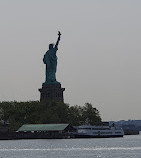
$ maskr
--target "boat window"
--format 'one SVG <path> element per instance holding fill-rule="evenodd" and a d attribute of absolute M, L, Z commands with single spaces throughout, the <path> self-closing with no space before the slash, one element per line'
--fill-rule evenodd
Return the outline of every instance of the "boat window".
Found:
<path fill-rule="evenodd" d="M 122 132 L 114 132 L 118 134 L 119 133 L 120 134 Z"/>
<path fill-rule="evenodd" d="M 98 132 L 93 132 L 93 134 L 98 134 Z"/>
<path fill-rule="evenodd" d="M 100 132 L 100 134 L 112 134 L 112 132 Z"/>
<path fill-rule="evenodd" d="M 77 129 L 82 129 L 91 130 L 91 128 L 79 128 Z"/>
<path fill-rule="evenodd" d="M 109 130 L 109 128 L 92 128 L 92 130 Z"/>

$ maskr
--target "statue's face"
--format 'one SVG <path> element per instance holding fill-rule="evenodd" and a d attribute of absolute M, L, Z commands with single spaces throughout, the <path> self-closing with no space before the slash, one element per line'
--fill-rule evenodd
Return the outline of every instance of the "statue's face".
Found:
<path fill-rule="evenodd" d="M 52 49 L 53 48 L 53 44 L 49 44 L 49 49 Z"/>

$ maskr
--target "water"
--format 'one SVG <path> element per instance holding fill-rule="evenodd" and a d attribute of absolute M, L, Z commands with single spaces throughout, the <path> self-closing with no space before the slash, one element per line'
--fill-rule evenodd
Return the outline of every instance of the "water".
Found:
<path fill-rule="evenodd" d="M 51 140 L 47 139 L 33 140 L 0 140 L 0 158 L 141 158 L 141 135 L 137 135 L 135 136 L 124 136 L 124 138 L 104 138 L 94 139 L 96 138 L 90 139 L 61 139 Z"/>

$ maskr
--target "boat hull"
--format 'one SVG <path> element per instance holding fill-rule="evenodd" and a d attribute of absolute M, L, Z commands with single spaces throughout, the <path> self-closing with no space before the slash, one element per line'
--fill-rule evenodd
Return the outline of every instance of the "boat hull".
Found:
<path fill-rule="evenodd" d="M 75 138 L 112 138 L 123 137 L 123 135 L 74 135 Z"/>

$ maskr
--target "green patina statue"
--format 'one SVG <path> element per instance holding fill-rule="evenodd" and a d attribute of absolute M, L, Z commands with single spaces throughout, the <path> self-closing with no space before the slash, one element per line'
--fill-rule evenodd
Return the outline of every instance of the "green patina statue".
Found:
<path fill-rule="evenodd" d="M 57 61 L 57 57 L 56 54 L 58 49 L 58 45 L 60 40 L 61 33 L 59 31 L 58 34 L 58 38 L 56 43 L 54 47 L 54 44 L 49 44 L 49 49 L 44 56 L 43 61 L 45 65 L 46 63 L 46 80 L 44 84 L 61 84 L 57 81 L 56 80 Z"/>

